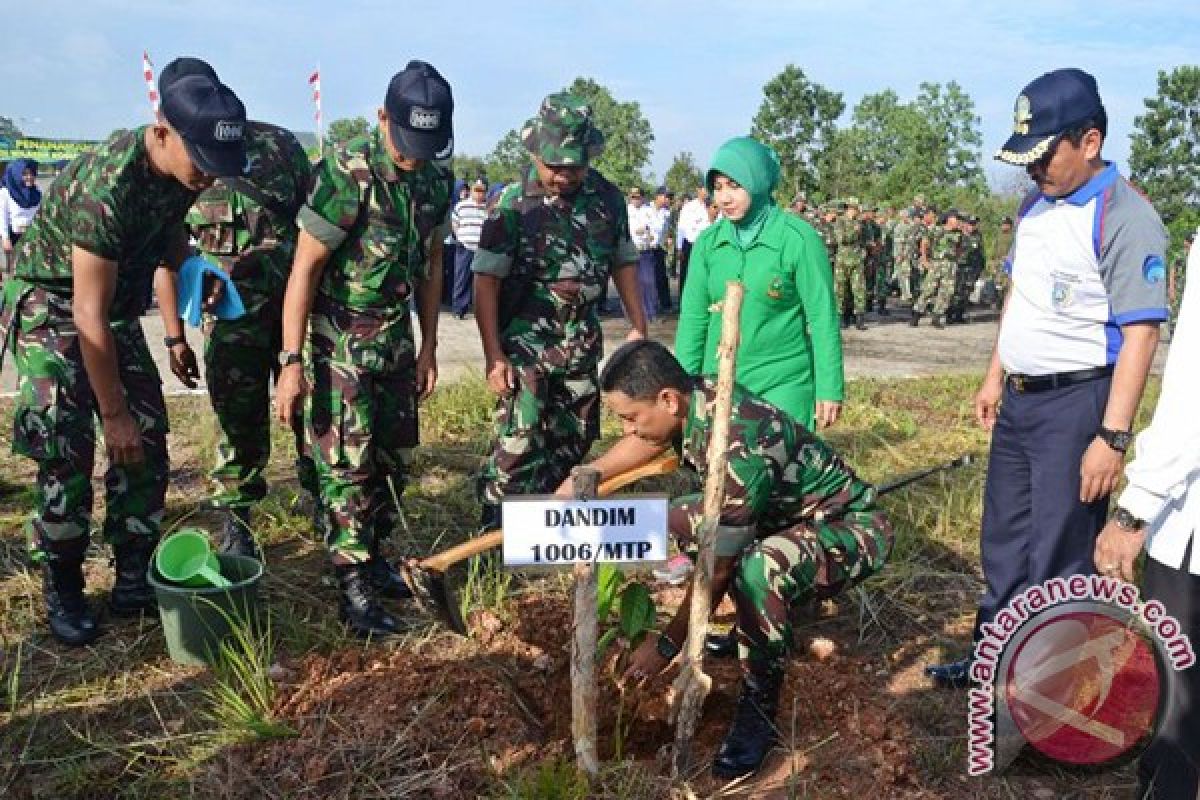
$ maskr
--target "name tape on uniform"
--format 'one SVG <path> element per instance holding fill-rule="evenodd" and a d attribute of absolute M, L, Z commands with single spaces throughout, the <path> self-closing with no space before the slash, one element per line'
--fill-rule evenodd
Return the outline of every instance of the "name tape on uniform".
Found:
<path fill-rule="evenodd" d="M 667 558 L 667 497 L 659 495 L 641 495 L 627 498 L 610 498 L 587 501 L 571 501 L 547 497 L 506 499 L 503 503 L 504 536 L 503 549 L 504 566 L 515 567 L 567 565 L 592 562 L 625 563 L 666 562 Z"/>

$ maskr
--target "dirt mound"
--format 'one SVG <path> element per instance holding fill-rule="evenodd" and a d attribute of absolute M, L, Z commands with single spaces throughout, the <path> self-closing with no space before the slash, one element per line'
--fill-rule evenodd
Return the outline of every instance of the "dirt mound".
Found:
<path fill-rule="evenodd" d="M 473 797 L 514 768 L 554 757 L 571 757 L 569 664 L 570 612 L 563 596 L 528 596 L 516 602 L 508 624 L 487 612 L 474 616 L 475 639 L 467 642 L 443 635 L 414 649 L 382 650 L 376 647 L 310 657 L 290 667 L 276 705 L 279 717 L 299 731 L 297 738 L 241 750 L 230 757 L 244 762 L 240 772 L 265 776 L 285 796 L 326 796 L 343 793 L 348 775 L 391 775 L 395 786 L 423 786 L 430 796 Z M 801 656 L 790 665 L 778 722 L 784 745 L 745 792 L 756 797 L 787 796 L 798 787 L 820 787 L 819 796 L 921 797 L 912 782 L 913 767 L 905 722 L 879 703 L 883 695 L 874 666 L 835 646 L 835 652 Z M 667 697 L 671 671 L 646 692 L 623 696 L 606 674 L 600 682 L 601 757 L 634 760 L 660 770 L 674 730 L 667 723 Z M 736 661 L 709 661 L 715 687 L 705 706 L 694 751 L 698 764 L 706 767 L 727 729 L 740 681 Z M 705 795 L 719 787 L 704 775 L 693 786 Z"/>

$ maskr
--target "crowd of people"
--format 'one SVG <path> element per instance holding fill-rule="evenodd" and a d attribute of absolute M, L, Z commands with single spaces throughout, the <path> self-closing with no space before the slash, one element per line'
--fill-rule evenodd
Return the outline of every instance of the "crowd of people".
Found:
<path fill-rule="evenodd" d="M 37 501 L 27 528 L 31 558 L 41 567 L 49 630 L 65 645 L 88 645 L 103 631 L 84 594 L 97 418 L 108 458 L 103 533 L 116 558 L 110 612 L 133 616 L 155 608 L 146 573 L 159 538 L 168 478 L 167 410 L 140 321 L 153 285 L 173 374 L 191 387 L 200 373 L 180 315 L 186 296 L 204 304 L 207 386 L 219 433 L 210 504 L 222 513 L 221 550 L 261 558 L 250 511 L 265 496 L 271 411 L 295 439 L 299 481 L 315 498 L 314 528 L 324 537 L 346 627 L 362 637 L 387 637 L 401 628 L 383 601 L 411 594 L 384 545 L 395 533 L 418 439 L 419 406 L 436 389 L 439 310 L 446 297 L 460 320 L 473 310 L 496 407 L 491 449 L 477 479 L 481 531 L 502 527 L 506 497 L 572 492 L 571 473 L 598 440 L 602 400 L 622 422 L 625 436 L 591 464 L 607 479 L 677 448 L 686 467 L 702 474 L 711 458 L 717 352 L 727 280 L 745 286 L 724 502 L 716 531 L 714 597 L 732 596 L 738 625 L 709 652 L 738 656 L 744 675 L 736 712 L 712 768 L 721 777 L 757 770 L 775 742 L 774 721 L 797 609 L 863 581 L 885 566 L 894 537 L 876 493 L 815 431 L 837 424 L 844 400 L 841 329 L 887 310 L 892 296 L 911 304 L 910 325 L 931 313 L 934 327 L 963 322 L 975 285 L 986 277 L 996 288 L 980 301 L 1004 306 L 997 342 L 974 410 L 992 436 L 981 538 L 985 582 L 975 635 L 1018 592 L 1049 577 L 1100 572 L 1132 580 L 1132 557 L 1148 547 L 1147 591 L 1196 634 L 1199 558 L 1190 541 L 1196 523 L 1196 414 L 1186 414 L 1194 317 L 1181 281 L 1166 280 L 1166 233 L 1154 209 L 1100 156 L 1108 121 L 1094 78 L 1076 69 L 1047 73 L 1021 90 L 1011 137 L 997 158 L 1025 168 L 1036 187 L 988 245 L 972 216 L 915 202 L 902 210 L 863 208 L 855 198 L 811 210 L 802 196 L 786 209 L 775 203 L 781 171 L 774 151 L 748 136 L 721 145 L 692 197 L 618 189 L 592 166 L 605 144 L 586 101 L 566 92 L 549 95 L 519 133 L 533 163 L 522 179 L 501 188 L 474 179 L 458 188 L 448 167 L 455 107 L 450 85 L 432 65 L 414 60 L 389 81 L 374 130 L 326 149 L 315 165 L 285 129 L 249 119 L 239 98 L 203 60 L 181 57 L 160 75 L 161 112 L 156 123 L 117 133 L 71 163 L 41 198 L 34 164 L 9 164 L 0 194 L 5 250 L 12 253 L 0 325 L 19 372 L 13 450 L 37 463 Z M 1142 764 L 1144 798 L 1196 795 L 1197 671 L 1181 674 L 1167 719 Z M 1182 298 L 1180 329 L 1157 414 L 1111 520 L 1109 510 L 1171 290 Z M 645 682 L 677 657 L 688 628 L 687 601 L 672 620 L 631 655 L 624 679 Z M 693 554 L 702 512 L 698 497 L 674 498 L 668 523 L 681 551 Z M 625 342 L 600 369 L 610 283 L 630 323 Z M 647 339 L 647 323 L 673 310 L 669 263 L 681 282 L 674 350 Z M 942 686 L 970 684 L 972 658 L 929 667 Z M 205 277 L 183 280 L 181 267 L 197 256 L 213 267 Z M 227 314 L 229 291 L 238 293 L 242 309 Z"/>

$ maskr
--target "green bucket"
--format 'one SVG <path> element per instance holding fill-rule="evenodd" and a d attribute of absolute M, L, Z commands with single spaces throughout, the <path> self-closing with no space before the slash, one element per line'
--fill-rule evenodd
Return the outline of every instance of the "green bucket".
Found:
<path fill-rule="evenodd" d="M 220 588 L 229 588 L 229 582 L 221 573 L 220 563 L 203 531 L 192 528 L 185 528 L 174 533 L 161 542 L 155 556 L 155 564 L 160 575 L 168 581 L 185 586 L 193 587 L 214 586 Z"/>
<path fill-rule="evenodd" d="M 148 569 L 148 581 L 154 588 L 169 656 L 174 662 L 184 665 L 204 665 L 213 663 L 223 641 L 230 639 L 235 625 L 247 625 L 253 630 L 258 624 L 258 585 L 263 573 L 263 565 L 253 558 L 231 554 L 217 554 L 220 572 L 229 579 L 230 585 L 224 588 L 183 586 L 167 581 L 154 564 Z"/>

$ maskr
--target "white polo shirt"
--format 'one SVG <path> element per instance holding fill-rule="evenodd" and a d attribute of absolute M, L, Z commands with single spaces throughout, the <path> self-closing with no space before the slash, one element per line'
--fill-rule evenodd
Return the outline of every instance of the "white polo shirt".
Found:
<path fill-rule="evenodd" d="M 1162 322 L 1168 318 L 1166 261 L 1167 233 L 1152 205 L 1118 174 L 1116 167 L 1111 164 L 1072 194 L 1062 198 L 1050 198 L 1035 192 L 1023 202 L 1011 252 L 1004 266 L 1011 276 L 1011 297 L 1001 325 L 997 347 L 1001 364 L 1007 372 L 1037 376 L 1114 365 L 1123 341 L 1120 326 L 1140 322 Z"/>

